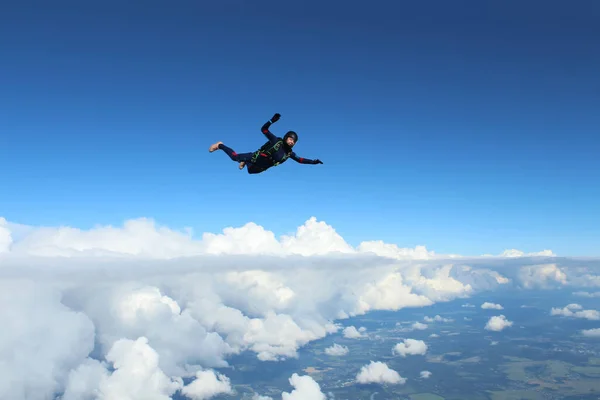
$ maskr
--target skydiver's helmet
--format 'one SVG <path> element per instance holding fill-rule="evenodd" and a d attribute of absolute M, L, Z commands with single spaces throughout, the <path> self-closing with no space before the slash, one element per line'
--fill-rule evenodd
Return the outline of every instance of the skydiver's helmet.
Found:
<path fill-rule="evenodd" d="M 284 135 L 283 140 L 285 146 L 288 147 L 287 140 L 288 138 L 292 138 L 294 142 L 294 146 L 297 143 L 298 139 L 298 135 L 293 131 L 289 131 Z"/>

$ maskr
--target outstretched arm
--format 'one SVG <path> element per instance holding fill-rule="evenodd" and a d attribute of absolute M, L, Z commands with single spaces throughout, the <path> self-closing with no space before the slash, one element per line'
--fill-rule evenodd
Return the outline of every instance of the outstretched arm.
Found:
<path fill-rule="evenodd" d="M 267 137 L 270 142 L 274 144 L 278 141 L 278 139 L 274 134 L 269 131 L 269 127 L 280 118 L 280 113 L 275 113 L 274 116 L 261 127 L 261 132 Z"/>
<path fill-rule="evenodd" d="M 317 159 L 314 160 L 301 157 L 298 157 L 293 151 L 290 156 L 290 158 L 299 163 L 304 164 L 323 164 L 321 160 Z"/>

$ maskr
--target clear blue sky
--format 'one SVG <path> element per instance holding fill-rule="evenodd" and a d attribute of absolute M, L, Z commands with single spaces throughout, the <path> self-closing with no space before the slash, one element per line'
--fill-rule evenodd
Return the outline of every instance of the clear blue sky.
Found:
<path fill-rule="evenodd" d="M 9 2 L 2 7 L 0 29 L 0 214 L 13 222 L 40 225 L 67 224 L 85 229 L 98 224 L 120 224 L 124 219 L 146 216 L 173 227 L 215 232 L 253 220 L 278 234 L 290 232 L 312 215 L 333 225 L 353 246 L 362 240 L 380 239 L 404 246 L 423 244 L 436 251 L 468 254 L 497 253 L 508 247 L 531 251 L 549 248 L 562 255 L 598 255 L 600 247 L 600 3 L 596 1 L 504 1 L 500 2 L 454 1 L 399 2 L 395 1 L 203 1 L 110 1 Z M 280 136 L 291 128 L 299 133 L 298 156 L 323 159 L 324 165 L 299 165 L 292 161 L 258 176 L 239 171 L 223 152 L 208 153 L 209 144 L 221 140 L 239 152 L 253 151 L 266 140 L 258 128 L 277 111 L 283 116 L 271 129 Z"/>

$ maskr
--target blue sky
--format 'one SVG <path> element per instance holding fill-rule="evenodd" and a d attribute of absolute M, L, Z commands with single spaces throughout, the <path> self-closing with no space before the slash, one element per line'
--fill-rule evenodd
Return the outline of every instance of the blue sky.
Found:
<path fill-rule="evenodd" d="M 351 244 L 376 238 L 410 247 L 422 244 L 435 251 L 467 254 L 498 253 L 508 247 L 534 252 L 548 247 L 560 255 L 598 255 L 600 232 L 600 111 L 600 28 L 597 23 L 600 5 L 592 1 L 498 2 L 494 5 L 475 1 L 385 2 L 264 2 L 223 1 L 135 2 L 14 2 L 3 7 L 0 35 L 2 58 L 0 65 L 0 214 L 10 221 L 38 225 L 69 225 L 88 229 L 97 224 L 121 224 L 125 219 L 145 216 L 175 228 L 190 226 L 200 233 L 253 221 L 278 234 L 290 233 L 312 215 L 330 224 Z M 324 165 L 300 165 L 291 161 L 264 174 L 250 176 L 220 152 L 209 154 L 208 146 L 219 139 L 239 152 L 252 151 L 266 141 L 258 128 L 277 111 L 283 116 L 271 129 L 280 136 L 291 128 L 299 133 L 298 156 L 323 159 Z"/>

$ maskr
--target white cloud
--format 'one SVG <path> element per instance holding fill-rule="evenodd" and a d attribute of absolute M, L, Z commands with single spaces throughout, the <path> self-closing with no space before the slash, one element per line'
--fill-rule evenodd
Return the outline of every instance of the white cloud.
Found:
<path fill-rule="evenodd" d="M 290 384 L 295 388 L 292 392 L 286 392 L 282 393 L 282 400 L 326 400 L 325 394 L 321 391 L 320 386 L 313 378 L 307 375 L 303 376 L 294 373 L 289 380 Z"/>
<path fill-rule="evenodd" d="M 485 326 L 486 331 L 487 330 L 494 331 L 501 331 L 504 329 L 513 325 L 513 322 L 506 319 L 507 318 L 503 315 L 498 315 L 500 316 L 494 316 L 489 319 Z"/>
<path fill-rule="evenodd" d="M 408 327 L 399 328 L 398 331 L 401 332 L 410 332 L 416 330 L 424 330 L 428 328 L 428 325 L 420 322 L 414 322 Z M 402 322 L 398 322 L 397 321 L 396 326 L 402 326 L 403 324 Z M 410 322 L 405 322 L 408 323 Z"/>
<path fill-rule="evenodd" d="M 343 331 L 343 335 L 345 338 L 349 338 L 354 339 L 366 337 L 364 333 L 366 329 L 366 328 L 362 327 L 357 330 L 355 326 L 348 326 L 350 327 L 346 327 Z"/>
<path fill-rule="evenodd" d="M 427 379 L 433 374 L 429 371 L 427 371 L 425 370 L 420 372 L 420 377 L 423 379 Z"/>
<path fill-rule="evenodd" d="M 345 355 L 349 353 L 349 350 L 347 346 L 345 346 L 334 343 L 333 345 L 325 349 L 325 353 L 328 355 L 333 356 L 341 356 Z"/>
<path fill-rule="evenodd" d="M 424 330 L 428 328 L 428 326 L 429 325 L 418 322 L 416 322 L 411 325 L 412 329 L 417 330 Z"/>
<path fill-rule="evenodd" d="M 269 396 L 265 396 L 257 394 L 254 394 L 251 400 L 273 400 L 273 398 Z"/>
<path fill-rule="evenodd" d="M 546 249 L 539 252 L 534 252 L 526 253 L 520 250 L 514 249 L 507 249 L 500 255 L 503 257 L 507 257 L 511 258 L 516 257 L 523 257 L 527 256 L 532 257 L 539 256 L 552 257 L 557 255 L 551 251 L 553 250 Z"/>
<path fill-rule="evenodd" d="M 424 355 L 427 351 L 428 347 L 425 342 L 421 340 L 411 339 L 406 339 L 401 343 L 395 345 L 392 352 L 406 358 L 407 355 Z"/>
<path fill-rule="evenodd" d="M 424 319 L 427 322 L 452 322 L 455 321 L 451 318 L 446 318 L 439 316 L 441 315 L 436 315 L 435 317 L 431 317 L 425 316 Z"/>
<path fill-rule="evenodd" d="M 356 382 L 363 384 L 373 383 L 386 384 L 403 384 L 406 382 L 406 378 L 401 377 L 398 372 L 390 368 L 386 363 L 380 362 L 370 361 L 370 363 L 362 367 L 356 378 Z"/>
<path fill-rule="evenodd" d="M 400 248 L 395 244 L 389 244 L 379 240 L 377 241 L 366 241 L 359 244 L 358 251 L 363 252 L 371 252 L 378 255 L 397 259 L 426 260 L 434 258 L 437 258 L 435 252 L 427 250 L 425 246 L 417 246 L 414 248 Z"/>
<path fill-rule="evenodd" d="M 600 320 L 600 313 L 596 310 L 583 310 L 583 307 L 581 305 L 573 303 L 568 305 L 562 309 L 558 308 L 552 308 L 550 314 L 550 315 L 555 316 L 562 316 L 569 317 L 582 318 L 592 320 Z"/>
<path fill-rule="evenodd" d="M 102 398 L 150 398 L 158 400 L 168 400 L 175 392 L 183 387 L 182 381 L 169 378 L 159 367 L 159 355 L 148 343 L 146 338 L 142 337 L 136 340 L 122 339 L 115 342 L 106 356 L 106 361 L 113 365 L 114 371 L 110 373 L 104 365 L 94 360 L 89 359 L 72 372 L 69 378 L 68 385 L 63 400 L 88 399 L 95 399 L 97 394 Z"/>
<path fill-rule="evenodd" d="M 0 376 L 0 398 L 22 399 L 25 392 L 31 400 L 52 398 L 59 394 L 85 400 L 95 391 L 125 395 L 141 386 L 149 398 L 168 398 L 174 394 L 207 396 L 216 391 L 227 392 L 236 384 L 216 369 L 228 366 L 232 355 L 250 350 L 261 361 L 272 362 L 298 355 L 298 348 L 340 330 L 337 319 L 357 316 L 373 310 L 396 310 L 409 307 L 421 307 L 459 298 L 512 283 L 533 282 L 559 277 L 559 283 L 590 285 L 600 281 L 590 266 L 584 270 L 554 266 L 565 275 L 536 271 L 544 266 L 518 264 L 520 275 L 513 272 L 513 265 L 504 269 L 505 257 L 484 258 L 437 254 L 422 247 L 406 249 L 376 241 L 351 246 L 330 226 L 312 217 L 293 234 L 277 238 L 272 232 L 254 223 L 224 229 L 220 234 L 208 233 L 198 236 L 188 229 L 176 231 L 144 218 L 126 221 L 122 226 L 100 226 L 87 230 L 65 227 L 31 227 L 0 220 L 0 351 Z M 364 328 L 347 327 L 343 336 L 366 337 Z M 196 379 L 197 384 L 183 386 L 182 378 Z M 425 324 L 415 323 L 411 329 L 423 329 Z M 489 266 L 498 261 L 497 272 Z M 140 375 L 126 378 L 139 369 Z"/>
<path fill-rule="evenodd" d="M 583 336 L 596 338 L 600 338 L 600 328 L 593 328 L 595 329 L 582 330 L 582 332 Z"/>
<path fill-rule="evenodd" d="M 594 298 L 600 297 L 600 292 L 593 292 L 581 291 L 577 291 L 573 293 L 573 295 L 581 297 Z"/>
<path fill-rule="evenodd" d="M 465 284 L 452 275 L 454 267 L 454 264 L 445 264 L 439 267 L 427 269 L 418 268 L 406 269 L 403 271 L 407 276 L 407 282 L 413 287 L 415 292 L 430 299 L 430 302 L 445 301 L 456 298 L 466 297 L 474 293 L 473 286 L 469 283 Z"/>
<path fill-rule="evenodd" d="M 475 306 L 475 305 L 468 303 L 464 303 L 466 304 L 461 305 L 461 307 L 466 308 L 474 308 Z"/>
<path fill-rule="evenodd" d="M 182 394 L 193 400 L 202 400 L 209 399 L 219 394 L 234 394 L 228 377 L 220 373 L 210 370 L 204 371 L 196 371 L 195 380 L 181 390 Z"/>
<path fill-rule="evenodd" d="M 559 267 L 555 264 L 545 264 L 541 265 L 531 265 L 520 267 L 518 276 L 519 280 L 525 288 L 550 288 L 568 284 L 567 275 L 565 269 Z"/>
<path fill-rule="evenodd" d="M 502 305 L 488 302 L 484 302 L 481 306 L 482 309 L 489 309 L 502 310 L 503 308 L 503 306 Z"/>
<path fill-rule="evenodd" d="M 28 400 L 45 400 L 50 393 L 63 390 L 70 372 L 85 360 L 94 347 L 94 325 L 87 315 L 73 311 L 60 302 L 60 291 L 49 285 L 39 284 L 30 281 L 2 279 L 0 285 L 0 374 L 0 399 L 23 399 L 26 394 Z"/>
<path fill-rule="evenodd" d="M 436 338 L 440 336 L 439 334 L 434 333 L 430 335 L 429 336 L 429 337 L 434 338 Z"/>
<path fill-rule="evenodd" d="M 294 388 L 291 392 L 283 392 L 281 396 L 281 400 L 326 400 L 325 394 L 321 391 L 320 386 L 313 378 L 307 375 L 301 376 L 296 373 L 294 373 L 289 380 L 290 385 Z M 273 400 L 273 398 L 269 396 L 263 396 L 258 394 L 254 394 L 251 400 Z"/>
<path fill-rule="evenodd" d="M 9 252 L 13 241 L 11 231 L 8 226 L 7 222 L 5 218 L 0 217 L 0 254 L 3 253 Z"/>
<path fill-rule="evenodd" d="M 366 284 L 363 290 L 363 294 L 359 296 L 358 303 L 353 312 L 362 314 L 374 309 L 385 310 L 396 310 L 406 307 L 420 307 L 433 304 L 433 300 L 426 296 L 413 293 L 410 285 L 404 283 L 403 275 L 399 272 L 394 272 L 387 275 L 375 282 Z"/>

